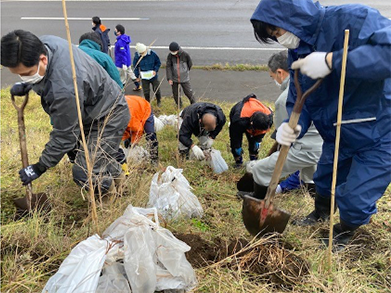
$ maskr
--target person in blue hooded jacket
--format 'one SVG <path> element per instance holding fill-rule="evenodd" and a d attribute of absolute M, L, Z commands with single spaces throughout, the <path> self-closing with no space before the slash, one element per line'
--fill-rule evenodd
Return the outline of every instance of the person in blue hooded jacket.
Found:
<path fill-rule="evenodd" d="M 136 77 L 133 72 L 131 66 L 131 55 L 129 46 L 131 42 L 131 37 L 125 34 L 125 28 L 119 24 L 115 27 L 114 34 L 116 37 L 116 41 L 114 50 L 115 60 L 115 64 L 120 74 L 121 80 L 124 87 L 130 79 L 134 81 L 135 86 L 134 91 L 138 91 L 142 89 L 139 83 L 135 81 Z"/>
<path fill-rule="evenodd" d="M 287 123 L 282 123 L 277 132 L 277 141 L 281 144 L 290 146 L 296 139 L 304 135 L 313 121 L 324 141 L 322 152 L 314 178 L 316 187 L 315 208 L 308 216 L 295 223 L 301 225 L 312 225 L 320 221 L 327 220 L 330 213 L 330 200 L 337 111 L 342 61 L 344 30 L 349 28 L 350 34 L 346 73 L 345 89 L 337 174 L 336 202 L 340 212 L 340 223 L 334 225 L 334 249 L 343 248 L 353 237 L 356 229 L 360 226 L 369 223 L 371 216 L 377 212 L 376 202 L 383 195 L 391 180 L 391 21 L 372 8 L 358 4 L 323 7 L 320 3 L 309 0 L 261 0 L 251 19 L 256 39 L 263 43 L 277 42 L 288 49 L 291 80 L 287 103 L 287 109 L 290 115 L 296 98 L 296 91 L 293 82 L 294 69 L 300 69 L 299 79 L 303 92 L 310 88 L 319 78 L 324 78 L 321 86 L 307 98 L 296 129 L 291 129 Z"/>

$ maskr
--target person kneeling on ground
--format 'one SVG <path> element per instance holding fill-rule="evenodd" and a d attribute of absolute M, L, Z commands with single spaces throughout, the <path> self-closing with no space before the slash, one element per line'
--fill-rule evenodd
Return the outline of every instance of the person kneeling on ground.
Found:
<path fill-rule="evenodd" d="M 248 141 L 248 148 L 251 161 L 258 159 L 258 151 L 262 140 L 265 134 L 269 131 L 273 123 L 273 113 L 271 109 L 260 102 L 254 94 L 250 94 L 241 101 L 233 106 L 230 112 L 230 123 L 229 130 L 231 151 L 235 160 L 236 167 L 242 166 L 243 160 L 243 156 L 242 143 L 243 133 L 245 133 Z"/>
<path fill-rule="evenodd" d="M 140 140 L 144 134 L 147 141 L 150 154 L 150 159 L 153 164 L 158 164 L 158 142 L 154 127 L 154 115 L 152 111 L 150 103 L 144 99 L 138 96 L 130 95 L 126 95 L 125 98 L 128 104 L 129 109 L 131 116 L 127 127 L 122 138 L 125 148 L 129 148 L 137 144 Z"/>
<path fill-rule="evenodd" d="M 191 149 L 195 157 L 199 160 L 206 159 L 203 150 L 210 149 L 216 137 L 222 129 L 226 121 L 225 115 L 220 107 L 211 103 L 203 102 L 198 102 L 186 107 L 181 114 L 182 121 L 179 132 L 179 152 L 188 159 L 189 155 L 189 150 Z M 201 148 L 194 144 L 191 138 L 193 134 L 198 138 Z"/>

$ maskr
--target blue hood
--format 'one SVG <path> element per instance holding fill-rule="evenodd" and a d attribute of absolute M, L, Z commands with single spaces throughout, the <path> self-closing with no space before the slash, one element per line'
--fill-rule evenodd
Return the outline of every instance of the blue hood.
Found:
<path fill-rule="evenodd" d="M 122 40 L 120 41 L 127 43 L 125 44 L 130 44 L 131 42 L 131 40 L 129 36 L 125 34 L 123 35 L 117 36 L 116 39 L 118 40 Z"/>
<path fill-rule="evenodd" d="M 319 2 L 314 3 L 310 0 L 262 0 L 258 5 L 251 18 L 251 20 L 257 20 L 279 27 L 292 33 L 308 44 L 314 45 L 325 11 L 324 7 L 319 4 Z"/>

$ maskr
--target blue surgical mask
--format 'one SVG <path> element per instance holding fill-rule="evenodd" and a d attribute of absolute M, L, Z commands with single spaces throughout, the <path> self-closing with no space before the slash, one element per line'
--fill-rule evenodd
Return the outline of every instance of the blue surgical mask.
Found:
<path fill-rule="evenodd" d="M 19 75 L 19 76 L 22 80 L 22 81 L 27 83 L 34 84 L 38 83 L 45 77 L 40 75 L 39 74 L 40 64 L 39 62 L 37 71 L 34 75 L 30 76 L 23 76 Z"/>

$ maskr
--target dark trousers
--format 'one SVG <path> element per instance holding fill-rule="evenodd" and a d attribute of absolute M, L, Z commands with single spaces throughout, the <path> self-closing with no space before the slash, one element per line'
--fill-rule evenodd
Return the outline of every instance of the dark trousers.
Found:
<path fill-rule="evenodd" d="M 180 84 L 183 90 L 185 95 L 186 95 L 190 102 L 192 104 L 196 102 L 194 96 L 191 86 L 189 81 L 183 83 L 173 82 L 172 88 L 174 100 L 178 106 L 178 99 L 181 107 L 182 107 L 182 101 L 183 100 L 179 100 L 179 83 Z"/>
<path fill-rule="evenodd" d="M 152 83 L 153 92 L 156 93 L 156 98 L 158 103 L 160 103 L 161 99 L 161 95 L 159 86 L 160 84 L 159 80 L 155 77 L 154 79 L 148 80 L 142 79 L 142 86 L 145 99 L 149 102 L 151 102 L 150 99 L 150 86 Z"/>

